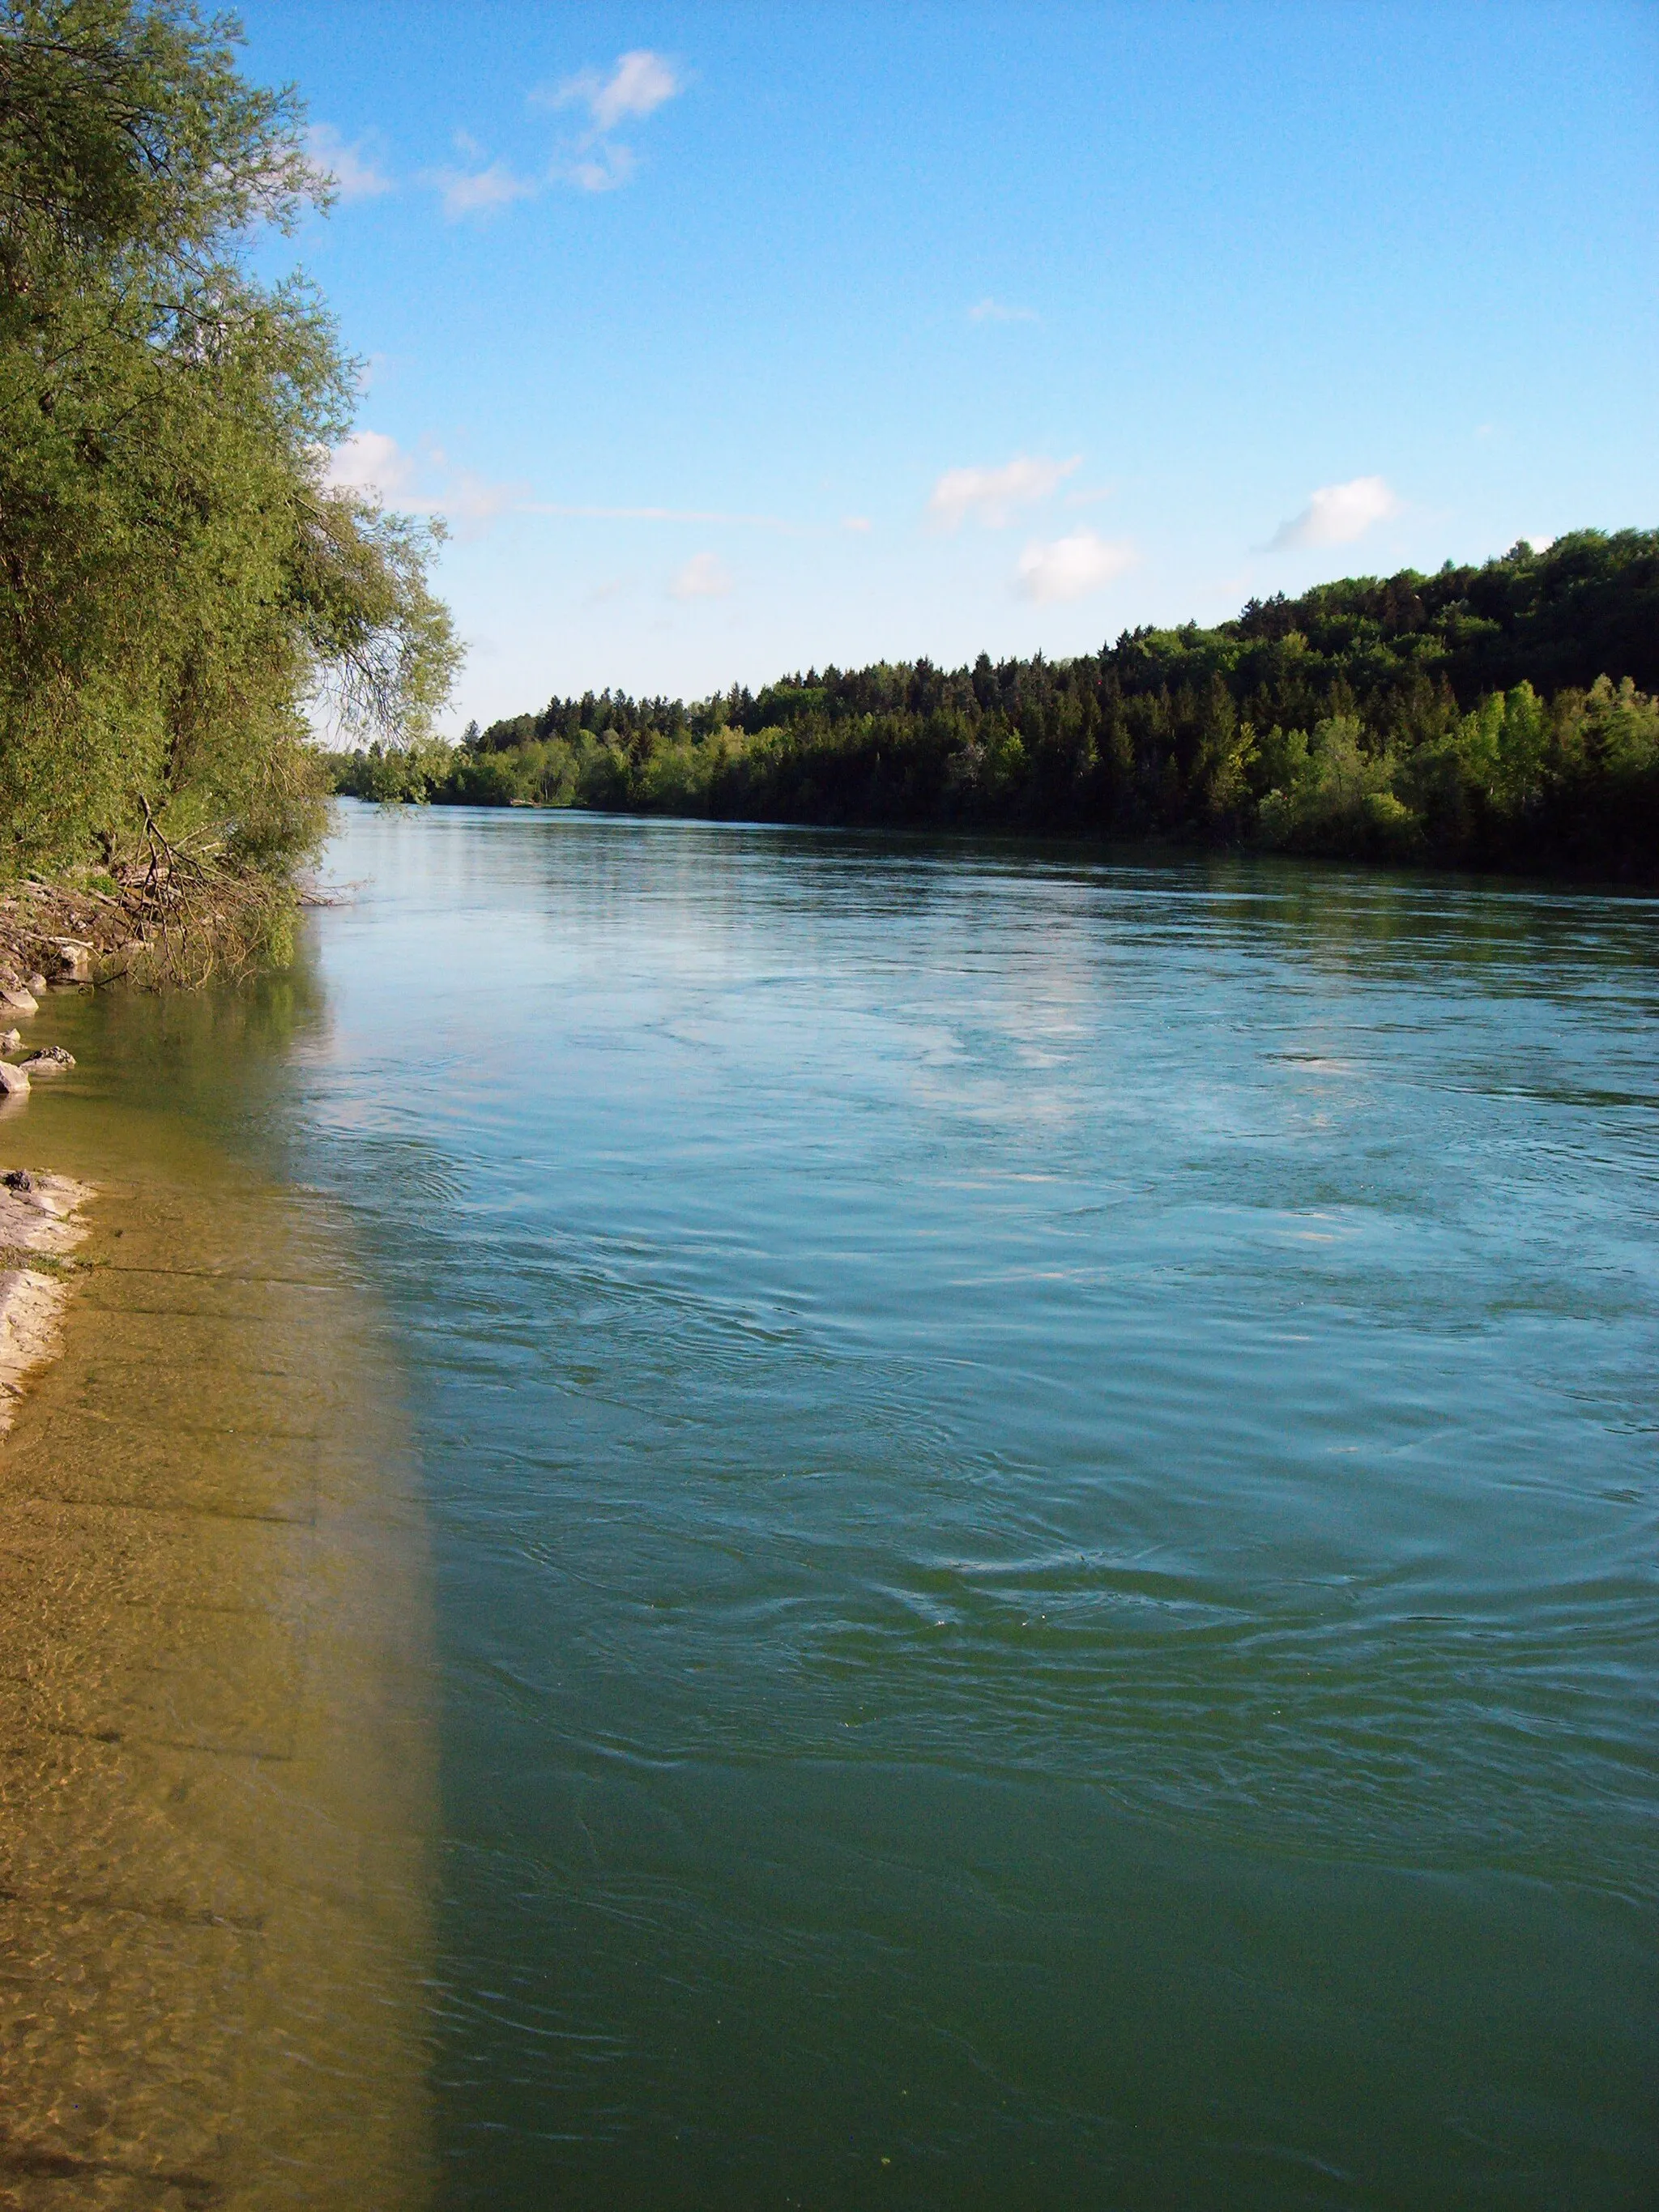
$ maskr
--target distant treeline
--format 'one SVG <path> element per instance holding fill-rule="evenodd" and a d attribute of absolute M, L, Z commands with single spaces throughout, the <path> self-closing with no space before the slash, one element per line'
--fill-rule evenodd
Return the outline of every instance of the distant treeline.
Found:
<path fill-rule="evenodd" d="M 1346 580 L 1249 604 L 1221 626 L 1127 631 L 1095 657 L 1003 661 L 947 672 L 926 662 L 809 672 L 696 702 L 591 693 L 469 732 L 464 744 L 334 756 L 336 788 L 370 799 L 556 806 L 829 824 L 1001 830 L 1092 838 L 1253 844 L 1296 852 L 1656 879 L 1659 869 L 1659 532 L 1582 532 L 1538 552 L 1524 543 L 1486 565 Z"/>

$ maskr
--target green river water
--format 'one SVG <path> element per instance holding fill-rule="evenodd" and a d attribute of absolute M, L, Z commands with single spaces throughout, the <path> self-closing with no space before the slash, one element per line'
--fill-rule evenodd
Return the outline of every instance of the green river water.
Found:
<path fill-rule="evenodd" d="M 302 2204 L 484 2212 L 1036 2208 L 1639 2208 L 1659 2201 L 1659 907 L 1653 901 L 1243 860 L 1123 862 L 1004 847 L 550 814 L 342 808 L 326 872 L 349 896 L 313 917 L 293 975 L 193 1002 L 56 995 L 36 1025 L 81 1065 L 0 1124 L 0 1153 L 100 1184 L 59 1361 L 35 1386 L 0 1460 L 7 1761 L 0 1823 L 0 2205 Z"/>

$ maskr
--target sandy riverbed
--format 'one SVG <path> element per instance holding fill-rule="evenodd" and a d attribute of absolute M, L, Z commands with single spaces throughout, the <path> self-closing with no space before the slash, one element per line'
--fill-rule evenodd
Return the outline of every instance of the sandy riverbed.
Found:
<path fill-rule="evenodd" d="M 243 1172 L 166 1120 L 74 1097 L 74 1085 L 0 1123 L 0 1164 L 49 1154 L 73 1171 L 0 1192 L 0 1239 L 17 1262 L 0 1279 L 6 1435 L 0 1465 L 0 2206 L 45 2212 L 71 2207 L 417 2207 L 430 2195 L 427 2014 L 433 1767 L 424 1530 L 392 1376 L 333 1222 L 318 1204 Z"/>

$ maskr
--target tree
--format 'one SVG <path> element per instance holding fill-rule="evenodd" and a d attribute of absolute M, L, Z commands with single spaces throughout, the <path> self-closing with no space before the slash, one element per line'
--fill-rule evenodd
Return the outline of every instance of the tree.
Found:
<path fill-rule="evenodd" d="M 301 277 L 266 286 L 250 271 L 249 248 L 263 227 L 290 231 L 307 204 L 326 205 L 329 188 L 306 161 L 297 97 L 248 84 L 235 70 L 238 26 L 182 0 L 0 0 L 0 873 L 69 866 L 96 852 L 108 866 L 162 848 L 176 882 L 192 867 L 283 880 L 319 834 L 324 814 L 307 712 L 320 699 L 352 730 L 396 743 L 423 737 L 447 694 L 458 656 L 447 613 L 426 588 L 432 532 L 326 486 L 326 453 L 350 424 L 355 368 L 322 302 Z"/>

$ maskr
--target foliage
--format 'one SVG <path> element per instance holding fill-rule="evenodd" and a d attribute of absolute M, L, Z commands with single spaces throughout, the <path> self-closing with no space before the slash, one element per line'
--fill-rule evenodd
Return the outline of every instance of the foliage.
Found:
<path fill-rule="evenodd" d="M 430 798 L 469 803 L 563 805 L 828 823 L 994 828 L 1095 837 L 1260 842 L 1288 850 L 1655 878 L 1659 857 L 1659 532 L 1579 532 L 1540 554 L 1524 544 L 1483 567 L 1330 583 L 1293 600 L 1255 602 L 1219 628 L 1127 631 L 1099 654 L 1055 664 L 1039 658 L 945 672 L 927 663 L 817 672 L 695 703 L 592 693 L 470 732 L 443 775 L 424 779 Z"/>
<path fill-rule="evenodd" d="M 324 753 L 319 758 L 329 787 L 338 793 L 378 803 L 422 803 L 436 794 L 447 795 L 457 763 L 456 750 L 442 740 L 428 735 L 398 744 L 375 739 L 365 746 Z"/>
<path fill-rule="evenodd" d="M 283 881 L 322 827 L 321 779 L 307 719 L 320 695 L 353 731 L 421 738 L 446 694 L 456 657 L 446 615 L 424 586 L 425 534 L 325 483 L 326 449 L 349 425 L 354 369 L 322 305 L 301 280 L 263 285 L 246 264 L 258 224 L 290 228 L 307 203 L 327 198 L 305 160 L 295 98 L 246 84 L 234 68 L 235 25 L 179 0 L 0 0 L 0 874 L 65 868 L 97 854 L 107 867 L 143 866 L 155 824 L 178 860 L 181 891 L 194 869 Z"/>

